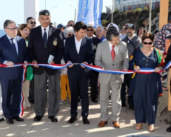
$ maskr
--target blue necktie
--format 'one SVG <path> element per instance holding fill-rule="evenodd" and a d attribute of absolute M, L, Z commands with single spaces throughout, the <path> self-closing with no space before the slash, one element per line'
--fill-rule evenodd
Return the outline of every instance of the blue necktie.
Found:
<path fill-rule="evenodd" d="M 44 34 L 43 38 L 44 42 L 44 46 L 46 46 L 47 40 L 47 36 L 46 29 L 44 29 Z"/>
<path fill-rule="evenodd" d="M 13 49 L 14 49 L 16 54 L 17 54 L 17 50 L 15 45 L 13 41 L 15 39 L 13 38 L 9 39 L 11 40 L 11 44 Z"/>

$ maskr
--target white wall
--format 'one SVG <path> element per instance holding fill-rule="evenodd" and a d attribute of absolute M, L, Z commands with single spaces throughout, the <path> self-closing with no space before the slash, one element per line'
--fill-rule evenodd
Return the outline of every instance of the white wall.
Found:
<path fill-rule="evenodd" d="M 29 17 L 34 17 L 36 20 L 37 25 L 36 23 L 37 26 L 38 24 L 39 22 L 38 21 L 39 7 L 39 0 L 24 0 L 24 21 L 26 24 L 26 19 Z"/>

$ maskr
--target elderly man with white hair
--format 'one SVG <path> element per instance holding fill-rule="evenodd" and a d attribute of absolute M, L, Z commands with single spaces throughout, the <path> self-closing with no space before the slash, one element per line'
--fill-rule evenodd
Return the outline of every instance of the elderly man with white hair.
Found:
<path fill-rule="evenodd" d="M 59 104 L 63 104 L 66 102 L 67 96 L 67 92 L 68 94 L 68 96 L 71 102 L 71 94 L 70 90 L 68 77 L 67 72 L 67 68 L 65 68 L 61 70 L 61 74 L 60 78 L 61 82 L 61 103 Z M 65 29 L 63 33 L 65 38 L 66 38 L 71 37 L 73 34 L 74 36 L 74 31 L 73 27 L 69 27 L 65 28 Z M 65 62 L 63 58 L 61 61 L 61 64 L 65 64 Z M 64 40 L 64 44 L 65 42 L 66 39 Z"/>
<path fill-rule="evenodd" d="M 95 30 L 96 36 L 97 38 L 101 40 L 101 42 L 105 41 L 107 39 L 103 36 L 104 28 L 104 27 L 100 25 L 96 27 L 96 32 Z"/>

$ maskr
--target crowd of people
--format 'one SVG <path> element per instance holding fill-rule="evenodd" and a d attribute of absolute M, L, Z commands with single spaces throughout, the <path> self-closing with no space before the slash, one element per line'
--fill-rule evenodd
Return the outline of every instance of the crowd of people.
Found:
<path fill-rule="evenodd" d="M 137 130 L 142 129 L 142 124 L 148 122 L 150 132 L 155 131 L 155 122 L 158 103 L 158 97 L 162 92 L 162 84 L 160 72 L 171 59 L 171 48 L 163 46 L 159 45 L 161 42 L 156 42 L 161 34 L 158 30 L 153 34 L 147 32 L 145 28 L 141 27 L 137 29 L 135 25 L 130 23 L 125 24 L 121 30 L 116 24 L 112 23 L 105 27 L 99 25 L 95 29 L 93 24 L 87 24 L 80 22 L 68 21 L 67 25 L 59 24 L 56 29 L 51 21 L 50 11 L 46 10 L 39 11 L 39 18 L 40 26 L 36 26 L 36 20 L 32 17 L 28 17 L 26 23 L 17 27 L 15 22 L 7 19 L 4 23 L 4 29 L 7 34 L 0 38 L 0 64 L 6 66 L 0 68 L 0 82 L 1 86 L 0 99 L 2 95 L 2 104 L 0 104 L 0 121 L 6 120 L 6 124 L 14 124 L 14 120 L 21 122 L 25 120 L 20 117 L 23 105 L 24 110 L 29 109 L 33 103 L 35 115 L 34 121 L 41 121 L 45 114 L 47 103 L 48 105 L 48 118 L 53 122 L 58 122 L 57 115 L 59 111 L 59 106 L 65 103 L 68 97 L 71 104 L 69 123 L 74 123 L 77 119 L 77 112 L 78 102 L 81 101 L 82 112 L 81 113 L 83 124 L 91 124 L 88 118 L 89 112 L 89 100 L 88 87 L 91 86 L 90 94 L 90 98 L 93 103 L 100 103 L 101 113 L 101 120 L 97 127 L 104 127 L 108 122 L 109 117 L 108 112 L 108 101 L 112 100 L 112 110 L 111 119 L 115 128 L 120 128 L 119 119 L 122 107 L 124 107 L 128 104 L 129 108 L 134 110 Z M 97 71 L 91 70 L 80 64 L 88 64 L 100 67 L 104 70 L 134 70 L 135 74 L 122 74 L 98 73 Z M 65 64 L 70 63 L 69 67 L 59 70 L 55 70 L 50 68 L 39 66 L 39 64 Z M 153 68 L 156 72 L 149 74 L 144 74 L 138 73 L 141 68 Z M 23 69 L 21 66 L 15 67 L 13 66 L 19 63 L 24 63 L 26 70 L 25 79 L 23 83 Z M 164 39 L 171 40 L 171 31 L 168 29 Z M 128 93 L 128 103 L 126 101 L 126 93 Z M 171 133 L 171 127 L 166 130 Z M 165 61 L 162 57 L 167 54 Z M 24 101 L 22 101 L 22 93 L 24 97 Z M 32 62 L 33 66 L 27 65 Z M 47 97 L 47 88 L 49 95 Z M 100 98 L 98 101 L 98 94 Z"/>

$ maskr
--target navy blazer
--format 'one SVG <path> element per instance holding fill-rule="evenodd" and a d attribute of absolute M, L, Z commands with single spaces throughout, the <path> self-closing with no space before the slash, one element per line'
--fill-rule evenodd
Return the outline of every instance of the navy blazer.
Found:
<path fill-rule="evenodd" d="M 69 61 L 73 63 L 80 63 L 87 62 L 89 64 L 93 63 L 93 55 L 94 57 L 93 49 L 92 40 L 86 37 L 83 39 L 82 40 L 80 49 L 79 54 L 77 52 L 75 42 L 75 36 L 70 36 L 72 37 L 67 38 L 65 43 L 65 47 L 64 58 L 65 62 L 68 62 Z M 68 68 L 68 75 L 70 76 L 74 76 L 85 75 L 85 69 L 84 69 L 79 65 L 75 65 L 71 68 Z"/>
<path fill-rule="evenodd" d="M 50 55 L 52 55 L 54 56 L 54 60 L 55 64 L 60 64 L 63 56 L 64 50 L 64 43 L 62 39 L 62 34 L 60 30 L 55 28 L 55 27 L 50 26 L 49 28 L 48 39 L 46 46 L 44 44 L 42 36 L 42 31 L 41 26 L 39 26 L 37 27 L 32 29 L 30 33 L 29 40 L 28 48 L 29 54 L 29 56 L 31 60 L 31 62 L 36 59 L 37 63 L 44 64 L 48 64 L 48 59 Z M 51 68 L 41 67 L 37 68 L 33 67 L 33 70 L 34 74 L 38 74 L 39 75 L 43 73 L 45 70 L 48 74 L 49 75 L 56 75 L 54 74 L 58 71 L 57 70 L 49 69 Z"/>
<path fill-rule="evenodd" d="M 0 64 L 3 64 L 5 60 L 6 61 L 11 61 L 15 64 L 20 63 L 24 63 L 24 61 L 29 61 L 29 60 L 26 48 L 26 44 L 25 39 L 21 38 L 23 37 L 16 36 L 16 38 L 18 46 L 18 56 L 16 53 L 16 49 L 13 47 L 12 46 L 7 36 L 5 34 L 4 36 L 0 38 Z M 0 68 L 0 80 L 3 79 L 10 79 L 8 80 L 16 79 L 20 76 L 22 76 L 23 69 L 21 68 L 23 67 L 11 67 L 7 68 Z"/>

